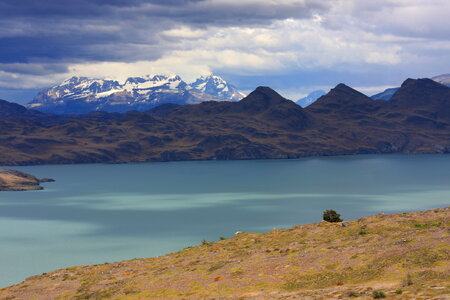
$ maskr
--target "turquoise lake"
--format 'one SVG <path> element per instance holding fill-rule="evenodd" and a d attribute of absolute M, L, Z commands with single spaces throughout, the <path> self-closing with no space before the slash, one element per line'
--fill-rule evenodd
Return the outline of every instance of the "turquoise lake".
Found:
<path fill-rule="evenodd" d="M 335 209 L 347 220 L 374 214 L 423 210 L 450 205 L 450 155 L 364 155 L 291 160 L 225 161 L 176 162 L 166 163 L 62 165 L 31 166 L 14 168 L 37 176 L 54 178 L 57 182 L 44 184 L 45 190 L 26 192 L 0 192 L 0 287 L 17 283 L 30 276 L 69 266 L 110 262 L 134 258 L 158 256 L 190 246 L 199 245 L 202 239 L 213 241 L 222 236 L 231 237 L 237 231 L 262 232 L 277 228 L 287 228 L 294 225 L 320 221 L 324 210 Z"/>

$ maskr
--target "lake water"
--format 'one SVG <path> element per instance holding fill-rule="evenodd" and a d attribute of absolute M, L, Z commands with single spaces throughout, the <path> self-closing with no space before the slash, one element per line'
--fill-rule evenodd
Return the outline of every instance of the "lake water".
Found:
<path fill-rule="evenodd" d="M 135 258 L 157 256 L 201 243 L 201 239 L 218 240 L 220 236 L 229 237 L 237 231 L 262 232 L 277 228 L 286 228 L 294 225 L 320 221 L 324 210 L 335 209 L 347 220 L 374 214 L 422 210 L 450 205 L 450 155 L 368 155 L 288 160 L 233 161 L 214 161 L 105 165 L 105 164 L 35 166 L 14 168 L 42 177 L 53 177 L 57 182 L 44 184 L 46 190 L 26 192 L 0 192 L 0 287 L 20 282 L 29 276 L 68 266 L 109 262 Z"/>

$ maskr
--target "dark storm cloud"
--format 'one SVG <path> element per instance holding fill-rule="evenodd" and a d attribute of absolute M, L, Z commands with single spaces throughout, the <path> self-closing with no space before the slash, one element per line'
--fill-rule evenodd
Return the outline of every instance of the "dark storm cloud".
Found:
<path fill-rule="evenodd" d="M 31 75 L 41 75 L 59 73 L 64 73 L 68 71 L 67 65 L 63 64 L 29 64 L 13 63 L 11 64 L 0 64 L 0 70 L 5 72 L 22 74 Z"/>
<path fill-rule="evenodd" d="M 127 62 L 141 60 L 153 60 L 162 56 L 165 51 L 178 47 L 160 35 L 162 31 L 182 25 L 193 27 L 218 26 L 241 26 L 267 24 L 277 19 L 309 17 L 312 12 L 324 8 L 319 5 L 320 1 L 308 1 L 274 5 L 273 3 L 250 1 L 170 0 L 50 0 L 43 1 L 29 0 L 0 0 L 0 71 L 35 74 L 41 70 L 43 75 L 49 70 L 41 67 L 10 67 L 17 63 L 25 63 L 36 64 L 49 63 L 60 66 L 52 70 L 56 72 L 65 72 L 66 68 L 61 64 L 107 61 Z"/>

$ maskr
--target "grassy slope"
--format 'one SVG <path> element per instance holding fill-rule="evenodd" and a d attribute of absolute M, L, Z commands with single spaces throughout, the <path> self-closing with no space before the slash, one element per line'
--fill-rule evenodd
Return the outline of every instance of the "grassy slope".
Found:
<path fill-rule="evenodd" d="M 38 184 L 40 183 L 39 179 L 29 174 L 13 170 L 0 169 L 0 191 L 20 191 L 35 190 L 39 190 L 43 188 Z"/>
<path fill-rule="evenodd" d="M 147 259 L 138 259 L 116 263 L 68 268 L 29 278 L 20 284 L 0 290 L 0 299 L 100 299 L 104 298 L 123 299 L 182 299 L 217 298 L 268 299 L 325 299 L 350 298 L 351 294 L 358 294 L 361 299 L 373 299 L 373 290 L 381 289 L 390 299 L 450 299 L 450 289 L 450 207 L 422 212 L 388 215 L 377 215 L 343 223 L 320 223 L 298 226 L 288 229 L 277 229 L 267 233 L 241 233 L 232 238 L 185 249 L 165 256 Z"/>

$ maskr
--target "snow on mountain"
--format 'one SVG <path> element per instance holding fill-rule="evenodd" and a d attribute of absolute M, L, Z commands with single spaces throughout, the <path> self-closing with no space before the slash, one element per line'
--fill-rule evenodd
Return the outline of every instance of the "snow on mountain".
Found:
<path fill-rule="evenodd" d="M 61 114 L 78 114 L 101 110 L 113 112 L 125 112 L 131 110 L 143 111 L 164 103 L 186 104 L 197 103 L 205 101 L 236 101 L 246 96 L 219 76 L 212 75 L 200 78 L 191 84 L 187 84 L 177 75 L 168 76 L 163 75 L 140 77 L 131 77 L 120 83 L 114 80 L 98 79 L 83 77 L 73 77 L 64 81 L 59 85 L 41 91 L 27 106 L 43 112 Z"/>
<path fill-rule="evenodd" d="M 203 76 L 199 78 L 193 83 L 190 86 L 191 88 L 204 93 L 217 96 L 221 98 L 226 99 L 237 101 L 246 96 L 237 90 L 234 86 L 230 84 L 219 76 L 210 75 L 208 76 Z"/>
<path fill-rule="evenodd" d="M 307 95 L 307 96 L 296 101 L 297 104 L 303 107 L 305 107 L 311 104 L 317 100 L 317 99 L 326 94 L 326 92 L 322 90 L 316 90 Z"/>

